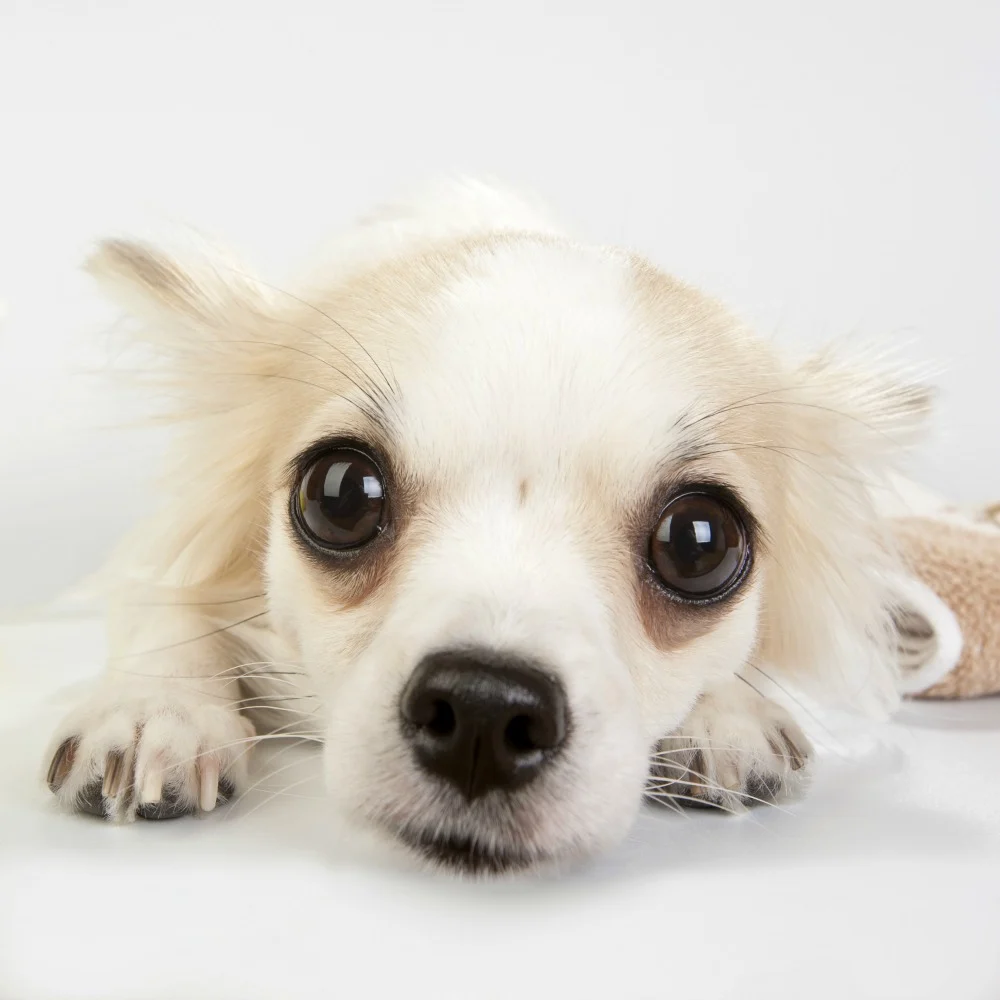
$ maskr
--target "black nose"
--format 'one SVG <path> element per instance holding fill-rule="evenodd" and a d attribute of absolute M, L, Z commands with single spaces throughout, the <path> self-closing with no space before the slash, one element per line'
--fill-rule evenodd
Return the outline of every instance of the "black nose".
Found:
<path fill-rule="evenodd" d="M 417 666 L 404 689 L 400 702 L 404 730 L 423 769 L 454 784 L 469 801 L 493 789 L 514 789 L 532 780 L 545 766 L 566 738 L 568 712 L 565 694 L 560 683 L 522 660 L 479 650 L 454 650 L 430 654 Z"/>

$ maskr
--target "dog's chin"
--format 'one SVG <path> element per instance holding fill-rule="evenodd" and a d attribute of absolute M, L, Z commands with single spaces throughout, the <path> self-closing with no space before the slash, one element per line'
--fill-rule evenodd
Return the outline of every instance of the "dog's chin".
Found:
<path fill-rule="evenodd" d="M 485 843 L 474 837 L 455 833 L 435 832 L 425 829 L 406 828 L 394 832 L 396 839 L 421 860 L 436 869 L 447 871 L 460 876 L 487 878 L 509 876 L 538 870 L 551 864 L 552 858 L 536 850 L 528 850 L 515 844 Z"/>

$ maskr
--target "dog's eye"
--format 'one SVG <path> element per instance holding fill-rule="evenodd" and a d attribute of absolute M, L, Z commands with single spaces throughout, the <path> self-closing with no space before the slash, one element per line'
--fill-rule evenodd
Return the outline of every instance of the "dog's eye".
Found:
<path fill-rule="evenodd" d="M 307 468 L 299 483 L 295 497 L 296 522 L 300 529 L 316 544 L 323 548 L 340 550 L 359 547 L 372 540 L 378 533 L 381 527 L 385 502 L 385 494 L 382 476 L 373 459 L 361 452 L 351 449 L 338 449 L 320 456 Z"/>
<path fill-rule="evenodd" d="M 731 507 L 719 498 L 708 493 L 688 493 L 674 498 L 661 513 L 659 522 L 650 540 L 650 561 L 665 586 L 682 598 L 694 601 L 701 601 L 721 596 L 742 580 L 748 566 L 749 548 L 746 529 L 741 519 Z"/>

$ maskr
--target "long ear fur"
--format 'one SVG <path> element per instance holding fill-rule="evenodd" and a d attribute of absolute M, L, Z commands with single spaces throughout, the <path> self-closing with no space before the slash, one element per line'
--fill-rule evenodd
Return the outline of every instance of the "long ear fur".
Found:
<path fill-rule="evenodd" d="M 179 434 L 160 485 L 167 504 L 124 543 L 111 574 L 143 579 L 154 586 L 257 593 L 263 535 L 263 490 L 269 479 L 273 444 L 296 411 L 303 392 L 338 390 L 317 372 L 329 372 L 287 343 L 297 318 L 279 310 L 266 288 L 228 261 L 202 252 L 189 265 L 144 244 L 114 240 L 101 244 L 86 266 L 108 294 L 126 309 L 134 321 L 127 333 L 141 356 L 144 384 L 152 383 L 169 408 L 160 418 L 179 423 Z"/>
<path fill-rule="evenodd" d="M 880 372 L 876 366 L 844 364 L 830 351 L 803 364 L 789 379 L 793 388 L 780 395 L 782 417 L 774 438 L 783 458 L 783 487 L 772 544 L 772 569 L 766 583 L 761 658 L 804 690 L 878 713 L 892 707 L 897 699 L 895 677 L 896 658 L 890 579 L 897 563 L 888 529 L 878 516 L 872 496 L 902 449 L 913 440 L 931 406 L 929 390 L 896 373 Z"/>

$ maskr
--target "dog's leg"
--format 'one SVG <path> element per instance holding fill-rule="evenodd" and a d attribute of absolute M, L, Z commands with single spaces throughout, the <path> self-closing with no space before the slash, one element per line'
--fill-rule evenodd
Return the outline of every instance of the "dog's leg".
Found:
<path fill-rule="evenodd" d="M 118 820 L 171 818 L 199 810 L 206 811 L 247 787 L 247 762 L 255 728 L 241 712 L 240 664 L 262 658 L 247 651 L 255 647 L 249 619 L 238 634 L 220 618 L 179 607 L 155 610 L 132 635 L 123 654 L 113 656 L 95 692 L 60 724 L 47 760 L 47 784 L 64 806 Z"/>
<path fill-rule="evenodd" d="M 732 810 L 772 800 L 802 781 L 806 774 L 812 746 L 786 709 L 763 696 L 738 676 L 703 694 L 678 730 L 658 742 L 647 788 L 650 799 L 712 806 Z"/>

